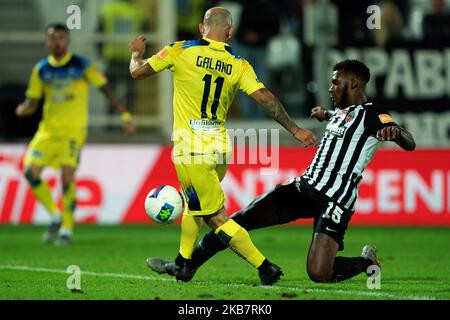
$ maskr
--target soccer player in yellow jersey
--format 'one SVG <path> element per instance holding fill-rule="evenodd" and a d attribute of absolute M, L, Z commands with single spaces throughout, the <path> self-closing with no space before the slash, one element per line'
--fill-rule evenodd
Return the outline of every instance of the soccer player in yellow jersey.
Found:
<path fill-rule="evenodd" d="M 126 134 L 134 133 L 134 126 L 129 112 L 118 100 L 115 94 L 108 85 L 106 77 L 92 64 L 85 58 L 75 55 L 68 51 L 70 41 L 69 30 L 64 24 L 52 24 L 47 28 L 46 43 L 51 55 L 36 64 L 32 71 L 26 95 L 26 100 L 16 108 L 16 114 L 20 117 L 31 115 L 36 111 L 40 99 L 44 97 L 43 116 L 37 131 L 28 147 L 25 159 L 25 176 L 31 187 L 33 193 L 37 199 L 51 215 L 51 225 L 42 240 L 46 243 L 51 243 L 58 237 L 58 244 L 69 244 L 72 239 L 72 232 L 74 224 L 74 212 L 76 203 L 75 173 L 79 163 L 80 152 L 87 135 L 88 113 L 88 84 L 91 83 L 105 93 L 111 103 L 121 115 L 124 130 Z M 51 191 L 46 182 L 41 180 L 41 173 L 44 167 L 61 168 L 63 190 L 62 201 L 62 215 L 51 195 Z"/>
<path fill-rule="evenodd" d="M 177 175 L 188 203 L 188 207 L 182 219 L 181 230 L 180 251 L 174 262 L 152 257 L 146 261 L 153 271 L 175 275 L 178 280 L 188 281 L 194 276 L 189 264 L 202 221 L 215 231 L 221 241 L 256 268 L 263 284 L 272 284 L 280 278 L 282 271 L 278 266 L 268 261 L 253 244 L 247 231 L 228 217 L 224 207 L 225 195 L 220 184 L 226 173 L 227 163 L 223 161 L 231 151 L 231 145 L 224 125 L 228 111 L 238 91 L 242 90 L 260 104 L 268 114 L 290 132 L 306 146 L 316 145 L 317 139 L 312 132 L 298 127 L 291 119 L 278 99 L 259 82 L 250 63 L 235 54 L 227 43 L 232 35 L 232 24 L 230 12 L 224 8 L 217 7 L 207 10 L 199 29 L 203 39 L 177 42 L 164 48 L 149 59 L 143 59 L 146 39 L 141 36 L 129 43 L 132 56 L 130 63 L 130 73 L 134 79 L 142 79 L 166 69 L 173 71 L 174 91 L 174 130 L 173 134 L 174 146 L 173 155 Z"/>

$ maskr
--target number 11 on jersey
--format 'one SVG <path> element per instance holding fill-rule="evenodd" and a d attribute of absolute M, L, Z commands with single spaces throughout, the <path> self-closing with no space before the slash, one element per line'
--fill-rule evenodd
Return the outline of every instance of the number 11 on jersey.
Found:
<path fill-rule="evenodd" d="M 201 109 L 201 115 L 202 119 L 204 118 L 208 118 L 206 111 L 209 96 L 210 92 L 212 79 L 212 75 L 206 74 L 202 79 L 205 83 L 202 100 Z M 216 114 L 223 85 L 225 79 L 222 77 L 217 77 L 214 82 L 216 84 L 216 88 L 214 94 L 214 99 L 211 107 L 211 111 L 212 119 L 214 120 L 218 119 Z"/>

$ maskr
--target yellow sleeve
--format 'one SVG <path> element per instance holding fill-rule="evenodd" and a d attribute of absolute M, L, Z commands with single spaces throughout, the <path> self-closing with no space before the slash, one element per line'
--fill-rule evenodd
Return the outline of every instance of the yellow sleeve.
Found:
<path fill-rule="evenodd" d="M 86 68 L 85 72 L 85 76 L 89 83 L 90 83 L 99 88 L 105 85 L 108 81 L 105 75 L 96 67 L 92 64 L 90 66 Z"/>
<path fill-rule="evenodd" d="M 250 95 L 256 91 L 265 87 L 263 83 L 259 81 L 253 68 L 249 62 L 245 61 L 244 60 L 245 66 L 244 64 L 244 69 L 241 77 L 239 89 L 246 93 L 248 95 Z"/>
<path fill-rule="evenodd" d="M 35 66 L 32 71 L 26 92 L 26 97 L 32 99 L 36 99 L 38 100 L 42 98 L 43 92 L 43 83 L 39 75 L 39 71 L 37 66 Z"/>
<path fill-rule="evenodd" d="M 147 60 L 150 65 L 155 72 L 159 72 L 164 70 L 168 68 L 170 71 L 174 71 L 174 63 L 173 58 L 171 53 L 172 49 L 170 46 L 166 46 L 156 54 Z"/>

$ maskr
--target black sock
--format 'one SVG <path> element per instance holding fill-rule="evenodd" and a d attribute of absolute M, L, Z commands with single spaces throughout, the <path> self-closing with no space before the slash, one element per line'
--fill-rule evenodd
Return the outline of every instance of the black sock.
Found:
<path fill-rule="evenodd" d="M 354 257 L 350 258 L 346 257 L 335 257 L 333 269 L 335 278 L 338 282 L 349 279 L 361 273 L 366 271 L 369 266 L 373 264 L 371 260 L 366 258 L 360 257 Z"/>
<path fill-rule="evenodd" d="M 263 263 L 257 268 L 259 272 L 264 273 L 268 270 L 271 265 L 271 264 L 267 258 L 265 259 L 264 259 Z"/>
<path fill-rule="evenodd" d="M 190 260 L 184 258 L 181 254 L 182 253 L 178 253 L 177 257 L 175 259 L 175 263 L 178 267 L 182 267 L 185 263 L 186 262 Z"/>
<path fill-rule="evenodd" d="M 192 255 L 191 259 L 188 264 L 190 269 L 196 269 L 212 257 L 217 253 L 227 248 L 227 247 L 219 238 L 213 231 L 211 231 L 203 237 L 203 238 L 195 248 Z"/>

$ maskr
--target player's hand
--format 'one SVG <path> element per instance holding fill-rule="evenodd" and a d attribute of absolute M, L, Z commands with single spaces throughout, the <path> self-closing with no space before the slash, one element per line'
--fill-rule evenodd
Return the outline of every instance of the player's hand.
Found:
<path fill-rule="evenodd" d="M 120 118 L 122 122 L 122 127 L 125 135 L 129 136 L 135 133 L 136 128 L 135 127 L 131 113 L 130 113 L 127 111 L 123 111 L 120 116 Z M 117 108 L 124 110 L 128 110 L 122 105 L 121 105 Z"/>
<path fill-rule="evenodd" d="M 19 104 L 16 109 L 15 112 L 18 117 L 25 117 L 31 115 L 33 112 L 34 111 L 25 104 L 23 103 L 21 104 Z"/>
<path fill-rule="evenodd" d="M 310 118 L 315 118 L 319 121 L 321 122 L 325 120 L 328 120 L 327 111 L 326 109 L 320 106 L 315 106 L 311 111 Z"/>
<path fill-rule="evenodd" d="M 131 121 L 125 121 L 127 122 L 123 122 L 123 129 L 124 133 L 126 136 L 130 136 L 134 134 L 136 130 L 135 124 Z"/>
<path fill-rule="evenodd" d="M 400 127 L 396 126 L 387 126 L 382 129 L 377 131 L 376 138 L 381 141 L 393 141 L 397 139 L 400 135 L 401 134 L 401 130 Z"/>
<path fill-rule="evenodd" d="M 133 54 L 133 52 L 137 52 L 140 54 L 138 55 L 143 55 L 145 51 L 146 47 L 146 38 L 142 35 L 136 38 L 129 43 L 129 49 Z"/>
<path fill-rule="evenodd" d="M 294 137 L 303 144 L 305 148 L 308 147 L 313 147 L 317 145 L 318 140 L 315 134 L 307 129 L 297 128 L 297 129 L 294 134 Z"/>

